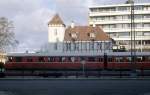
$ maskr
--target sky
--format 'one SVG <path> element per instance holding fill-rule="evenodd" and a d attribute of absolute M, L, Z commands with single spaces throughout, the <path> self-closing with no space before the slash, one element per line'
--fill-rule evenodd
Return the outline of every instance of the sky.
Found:
<path fill-rule="evenodd" d="M 48 27 L 47 25 L 48 23 L 56 13 L 58 13 L 66 25 L 71 25 L 69 24 L 73 21 L 78 25 L 88 25 L 88 7 L 91 6 L 99 5 L 114 4 L 118 4 L 123 3 L 127 0 L 0 0 L 0 17 L 5 17 L 12 21 L 13 21 L 15 29 L 14 27 L 14 30 L 16 39 L 20 42 L 19 43 L 17 47 L 12 50 L 14 50 L 19 52 L 23 52 L 27 50 L 30 51 L 36 51 L 40 49 L 44 44 L 48 43 L 48 35 L 47 37 L 48 31 Z M 150 4 L 150 0 L 134 0 L 137 2 L 149 2 Z"/>

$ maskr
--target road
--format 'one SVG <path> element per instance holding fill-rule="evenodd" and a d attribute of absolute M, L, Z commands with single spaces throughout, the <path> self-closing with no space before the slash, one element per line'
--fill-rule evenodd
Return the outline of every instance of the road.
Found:
<path fill-rule="evenodd" d="M 135 79 L 101 79 L 97 80 L 89 79 L 77 79 L 79 80 L 71 79 L 30 79 L 1 79 L 0 82 L 0 95 L 150 95 L 150 80 L 146 79 L 147 80 Z"/>

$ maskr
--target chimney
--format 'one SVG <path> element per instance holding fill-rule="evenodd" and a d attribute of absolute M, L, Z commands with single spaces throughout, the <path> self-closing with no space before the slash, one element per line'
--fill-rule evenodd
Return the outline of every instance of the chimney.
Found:
<path fill-rule="evenodd" d="M 71 23 L 71 28 L 74 28 L 75 25 L 73 20 Z"/>

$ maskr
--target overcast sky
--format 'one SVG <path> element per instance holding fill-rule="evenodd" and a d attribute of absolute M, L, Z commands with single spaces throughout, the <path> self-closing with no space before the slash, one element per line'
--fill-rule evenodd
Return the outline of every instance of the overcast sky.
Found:
<path fill-rule="evenodd" d="M 20 51 L 27 51 L 25 50 L 33 51 L 37 50 L 43 45 L 48 42 L 48 36 L 47 38 L 48 29 L 47 24 L 50 19 L 51 21 L 52 16 L 56 13 L 59 13 L 65 24 L 68 25 L 73 21 L 76 23 L 74 24 L 83 25 L 87 25 L 88 23 L 88 7 L 91 6 L 97 5 L 112 4 L 116 4 L 123 3 L 127 0 L 0 0 L 0 17 L 6 17 L 14 22 L 15 29 L 14 30 L 16 37 L 16 38 L 19 42 L 18 48 L 15 50 Z M 137 0 L 135 1 L 142 2 L 150 2 L 150 0 Z"/>

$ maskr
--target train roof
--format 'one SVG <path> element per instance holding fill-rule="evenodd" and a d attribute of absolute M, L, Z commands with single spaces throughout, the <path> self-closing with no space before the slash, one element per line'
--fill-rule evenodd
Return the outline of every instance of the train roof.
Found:
<path fill-rule="evenodd" d="M 77 52 L 61 52 L 57 53 L 8 53 L 7 56 L 104 56 L 104 54 L 110 56 L 131 56 L 131 52 L 107 52 L 109 53 L 101 52 L 79 52 L 81 53 Z M 134 55 L 138 56 L 142 56 L 142 55 L 146 56 L 150 56 L 150 52 L 134 52 L 136 53 L 132 52 L 132 55 L 136 54 Z"/>

